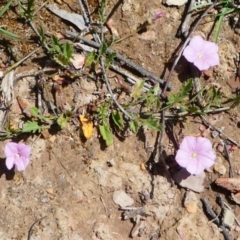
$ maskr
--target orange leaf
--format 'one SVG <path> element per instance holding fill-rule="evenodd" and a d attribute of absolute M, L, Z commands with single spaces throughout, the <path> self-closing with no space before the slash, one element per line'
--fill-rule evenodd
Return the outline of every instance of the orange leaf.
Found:
<path fill-rule="evenodd" d="M 80 121 L 81 121 L 82 129 L 84 135 L 86 139 L 92 138 L 91 137 L 93 133 L 93 124 L 87 117 L 83 115 L 79 115 Z"/>

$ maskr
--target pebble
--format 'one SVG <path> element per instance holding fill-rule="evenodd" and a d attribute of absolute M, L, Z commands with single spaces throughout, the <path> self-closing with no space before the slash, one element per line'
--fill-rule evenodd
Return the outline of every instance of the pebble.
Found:
<path fill-rule="evenodd" d="M 187 0 L 167 0 L 166 3 L 168 6 L 173 6 L 171 5 L 176 6 L 181 6 L 187 3 L 189 1 Z"/>
<path fill-rule="evenodd" d="M 124 207 L 131 206 L 134 202 L 135 201 L 124 192 L 125 191 L 120 190 L 119 191 L 115 191 L 113 194 L 113 199 L 114 203 L 120 205 L 120 207 Z"/>
<path fill-rule="evenodd" d="M 198 198 L 197 198 L 195 193 L 191 191 L 187 191 L 185 195 L 184 202 L 183 204 L 186 209 L 189 213 L 195 213 L 197 212 L 197 208 Z"/>
<path fill-rule="evenodd" d="M 226 167 L 222 164 L 220 163 L 215 163 L 213 168 L 215 172 L 216 172 L 222 175 L 225 175 L 227 171 Z"/>
<path fill-rule="evenodd" d="M 203 192 L 204 190 L 203 181 L 204 183 L 205 174 L 204 172 L 200 174 L 195 176 L 196 175 L 191 175 L 185 170 L 187 169 L 181 169 L 180 171 L 175 174 L 174 175 L 174 179 L 178 185 L 179 184 L 182 187 L 187 188 L 195 192 Z"/>

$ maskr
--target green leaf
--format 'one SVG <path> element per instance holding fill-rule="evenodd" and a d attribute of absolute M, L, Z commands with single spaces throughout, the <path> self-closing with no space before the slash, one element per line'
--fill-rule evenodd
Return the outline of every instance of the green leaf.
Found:
<path fill-rule="evenodd" d="M 16 40 L 23 41 L 27 41 L 23 39 L 17 35 L 1 28 L 0 29 L 0 34 L 1 34 L 9 38 Z"/>
<path fill-rule="evenodd" d="M 175 94 L 171 93 L 169 95 L 167 105 L 174 105 L 176 103 L 180 104 L 183 100 L 187 100 L 189 97 L 189 95 L 193 87 L 193 83 L 192 79 L 189 79 L 185 82 L 184 82 L 180 89 L 178 93 Z"/>
<path fill-rule="evenodd" d="M 71 117 L 65 117 L 62 113 L 62 116 L 61 114 L 57 120 L 58 125 L 63 129 L 64 128 L 65 128 L 70 118 Z"/>
<path fill-rule="evenodd" d="M 42 127 L 38 125 L 38 123 L 34 121 L 27 121 L 23 126 L 22 132 L 27 133 L 33 132 L 31 133 L 40 132 L 42 129 Z"/>
<path fill-rule="evenodd" d="M 106 63 L 105 61 L 106 68 L 109 68 L 113 62 L 115 57 L 116 57 L 117 54 L 115 52 L 111 52 L 113 53 L 108 54 L 106 58 Z"/>
<path fill-rule="evenodd" d="M 96 57 L 96 52 L 92 51 L 94 52 L 91 52 L 91 53 L 87 55 L 85 62 L 86 67 L 87 66 L 91 66 L 91 64 L 95 61 Z"/>
<path fill-rule="evenodd" d="M 140 127 L 137 121 L 130 121 L 129 124 L 129 126 L 131 130 L 133 133 L 137 133 Z"/>
<path fill-rule="evenodd" d="M 142 80 L 140 81 L 136 81 L 136 82 L 133 88 L 134 89 L 132 93 L 131 92 L 131 97 L 136 98 L 142 93 L 143 88 L 145 81 L 146 80 Z"/>
<path fill-rule="evenodd" d="M 120 129 L 122 129 L 124 125 L 123 118 L 122 119 L 122 114 L 118 111 L 114 110 L 116 111 L 112 111 L 112 118 L 114 122 L 118 127 Z"/>
<path fill-rule="evenodd" d="M 30 110 L 32 116 L 37 117 L 38 117 L 39 113 L 40 113 L 39 109 L 35 107 L 31 107 Z"/>
<path fill-rule="evenodd" d="M 9 8 L 12 3 L 12 0 L 11 0 L 9 1 L 8 1 L 6 5 L 1 9 L 0 13 L 0 17 L 2 17 L 2 16 Z"/>
<path fill-rule="evenodd" d="M 157 119 L 151 118 L 150 116 L 150 118 L 146 120 L 142 120 L 143 125 L 147 126 L 149 128 L 154 130 L 161 131 L 162 129 L 161 125 L 159 124 L 159 120 Z"/>
<path fill-rule="evenodd" d="M 102 124 L 104 125 L 99 125 L 99 128 L 101 135 L 105 141 L 107 146 L 109 146 L 113 144 L 113 139 L 112 134 L 110 130 L 109 125 L 108 125 L 104 123 Z"/>
<path fill-rule="evenodd" d="M 107 49 L 108 47 L 106 43 L 104 42 L 103 42 L 100 47 L 99 50 L 99 57 L 106 54 Z"/>

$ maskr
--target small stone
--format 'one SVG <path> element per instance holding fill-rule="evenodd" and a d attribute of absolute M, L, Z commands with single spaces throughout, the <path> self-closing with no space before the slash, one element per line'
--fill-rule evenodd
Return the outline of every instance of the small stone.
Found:
<path fill-rule="evenodd" d="M 198 200 L 195 193 L 191 191 L 187 191 L 185 195 L 184 202 L 183 204 L 186 209 L 189 213 L 196 213 L 197 211 L 197 204 Z"/>
<path fill-rule="evenodd" d="M 46 189 L 46 192 L 52 195 L 53 195 L 53 188 L 50 188 Z"/>
<path fill-rule="evenodd" d="M 119 207 L 124 207 L 131 206 L 134 202 L 135 201 L 124 192 L 125 191 L 120 190 L 119 191 L 115 191 L 113 194 L 113 199 L 114 203 L 118 204 L 119 205 L 121 206 Z"/>
<path fill-rule="evenodd" d="M 173 6 L 171 5 L 176 6 L 181 6 L 187 3 L 189 1 L 187 0 L 166 0 L 166 4 L 169 6 Z"/>
<path fill-rule="evenodd" d="M 215 180 L 215 184 L 230 191 L 230 192 L 235 193 L 240 192 L 240 178 L 219 178 Z"/>
<path fill-rule="evenodd" d="M 227 170 L 226 168 L 223 164 L 219 163 L 215 163 L 213 168 L 215 172 L 216 172 L 222 175 L 226 174 Z"/>
<path fill-rule="evenodd" d="M 174 175 L 173 177 L 177 184 L 178 184 L 182 187 L 187 188 L 195 192 L 203 192 L 204 190 L 203 181 L 204 183 L 205 174 L 204 172 L 200 174 L 195 176 L 196 175 L 190 175 L 192 174 L 188 173 L 186 169 L 181 169 L 180 171 L 175 174 Z"/>
<path fill-rule="evenodd" d="M 240 204 L 240 193 L 233 194 L 232 192 L 231 196 L 235 203 Z"/>
<path fill-rule="evenodd" d="M 235 216 L 233 212 L 229 209 L 225 208 L 223 214 L 222 223 L 225 227 L 229 227 L 231 230 L 233 226 L 235 221 Z"/>

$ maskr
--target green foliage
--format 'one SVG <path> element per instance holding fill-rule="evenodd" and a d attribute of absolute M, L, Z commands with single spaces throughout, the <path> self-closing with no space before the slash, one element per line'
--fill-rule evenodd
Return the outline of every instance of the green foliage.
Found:
<path fill-rule="evenodd" d="M 167 105 L 170 106 L 168 105 L 180 104 L 189 99 L 189 96 L 193 88 L 193 81 L 192 79 L 188 79 L 187 81 L 183 83 L 180 89 L 177 94 L 170 93 L 168 99 Z"/>
<path fill-rule="evenodd" d="M 70 60 L 73 56 L 74 50 L 72 45 L 68 42 L 60 43 L 60 41 L 56 38 L 58 37 L 52 36 L 51 39 L 50 47 L 49 51 L 52 55 L 55 61 L 61 65 L 66 66 L 68 63 L 69 65 Z"/>
<path fill-rule="evenodd" d="M 130 121 L 129 124 L 130 130 L 134 133 L 136 134 L 138 131 L 140 127 L 137 121 Z"/>
<path fill-rule="evenodd" d="M 162 128 L 160 124 L 159 125 L 159 120 L 151 116 L 149 116 L 149 118 L 145 120 L 143 119 L 141 120 L 142 124 L 143 125 L 153 130 L 160 131 L 162 130 Z"/>
<path fill-rule="evenodd" d="M 221 107 L 221 106 L 224 101 L 224 95 L 222 91 L 218 89 L 214 86 L 210 86 L 212 87 L 206 88 L 204 89 L 202 93 L 202 99 L 204 99 L 204 104 L 205 102 L 204 108 L 207 109 L 211 107 Z"/>
<path fill-rule="evenodd" d="M 17 35 L 13 33 L 3 29 L 4 28 L 0 28 L 0 34 L 4 35 L 5 37 L 10 38 L 14 40 L 16 40 L 25 41 L 22 38 Z M 0 10 L 0 17 L 2 17 L 4 13 L 8 10 L 11 5 L 13 0 L 9 0 L 11 1 L 8 1 L 6 5 Z"/>
<path fill-rule="evenodd" d="M 107 146 L 109 146 L 113 144 L 113 139 L 111 131 L 109 125 L 105 123 L 102 124 L 104 125 L 99 125 L 99 128 L 101 135 L 105 141 Z"/>
<path fill-rule="evenodd" d="M 24 18 L 30 21 L 33 19 L 35 10 L 34 8 L 35 2 L 35 0 L 27 0 L 27 5 L 26 7 L 20 3 L 20 6 L 22 10 L 21 15 Z"/>
<path fill-rule="evenodd" d="M 111 114 L 113 120 L 115 124 L 115 126 L 116 124 L 118 128 L 121 129 L 124 127 L 124 122 L 122 117 L 122 113 L 121 112 L 117 110 L 113 110 Z"/>
<path fill-rule="evenodd" d="M 99 125 L 99 128 L 101 135 L 105 141 L 107 146 L 113 144 L 113 139 L 111 131 L 109 125 L 109 112 L 108 114 L 109 108 L 109 104 L 108 102 L 104 102 L 99 106 L 97 110 L 99 119 L 102 121 L 102 124 Z M 119 123 L 121 122 L 120 120 Z"/>
<path fill-rule="evenodd" d="M 105 67 L 108 68 L 112 65 L 113 62 L 115 57 L 116 57 L 117 54 L 114 52 L 107 54 L 106 57 L 105 63 Z"/>
<path fill-rule="evenodd" d="M 62 114 L 57 118 L 57 121 L 58 125 L 62 128 L 60 129 L 64 129 L 67 125 L 73 114 L 71 111 L 67 111 L 66 113 Z"/>
<path fill-rule="evenodd" d="M 100 18 L 100 21 L 101 25 L 104 25 L 107 18 L 106 13 L 105 15 L 106 4 L 106 0 L 102 0 L 100 5 L 98 9 L 98 13 Z"/>
<path fill-rule="evenodd" d="M 40 133 L 44 128 L 45 127 L 39 126 L 39 124 L 35 121 L 27 121 L 23 126 L 22 132 L 25 133 L 36 133 L 36 132 Z"/>
<path fill-rule="evenodd" d="M 89 53 L 86 58 L 85 62 L 85 66 L 91 66 L 94 62 L 95 64 L 96 58 L 97 60 L 97 55 L 95 51 L 93 51 Z"/>

